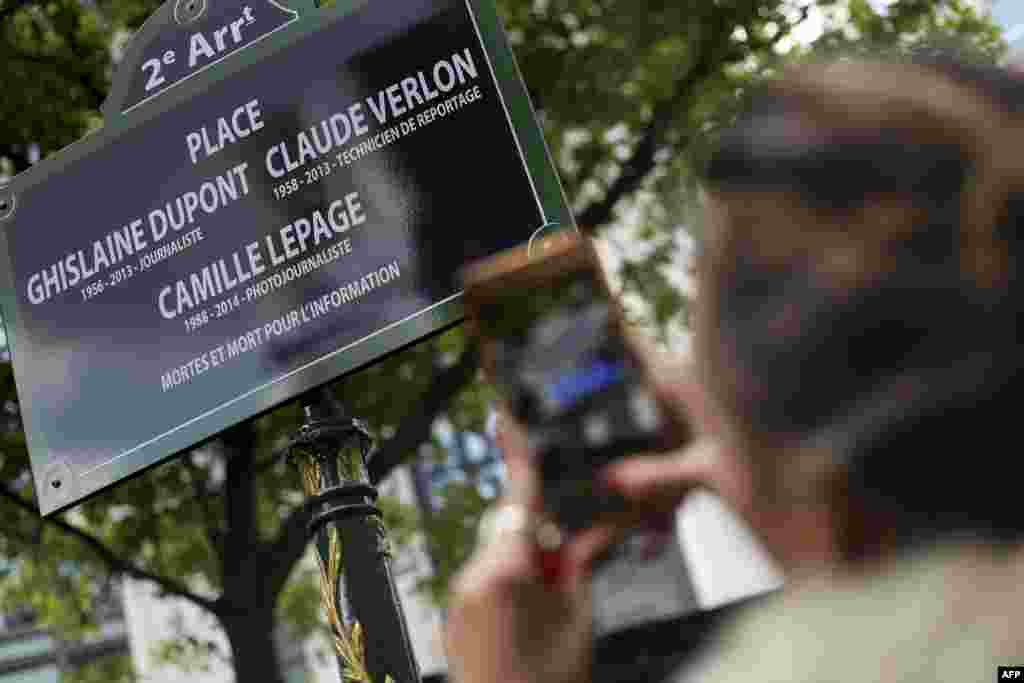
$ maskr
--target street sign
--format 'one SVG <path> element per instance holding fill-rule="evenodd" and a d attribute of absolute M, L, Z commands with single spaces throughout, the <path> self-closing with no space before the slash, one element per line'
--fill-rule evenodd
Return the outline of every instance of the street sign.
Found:
<path fill-rule="evenodd" d="M 382 0 L 342 3 L 326 9 L 301 0 L 171 0 L 147 22 L 125 53 L 104 111 L 105 127 L 0 187 L 0 293 L 41 511 L 48 515 L 251 417 L 459 321 L 463 316 L 456 273 L 463 263 L 530 240 L 539 231 L 573 224 L 492 0 Z"/>

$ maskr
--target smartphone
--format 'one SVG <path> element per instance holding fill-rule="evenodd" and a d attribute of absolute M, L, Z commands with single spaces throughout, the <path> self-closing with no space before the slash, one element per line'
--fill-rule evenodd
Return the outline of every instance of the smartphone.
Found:
<path fill-rule="evenodd" d="M 641 358 L 626 341 L 623 311 L 611 292 L 593 243 L 573 230 L 561 230 L 545 239 L 505 251 L 468 267 L 462 273 L 468 322 L 480 338 L 484 371 L 498 389 L 510 413 L 526 428 L 543 487 L 542 492 L 547 512 L 568 533 L 588 527 L 601 514 L 623 508 L 626 502 L 598 486 L 596 472 L 621 456 L 648 451 L 666 451 L 683 445 L 691 437 L 691 429 L 658 401 Z"/>

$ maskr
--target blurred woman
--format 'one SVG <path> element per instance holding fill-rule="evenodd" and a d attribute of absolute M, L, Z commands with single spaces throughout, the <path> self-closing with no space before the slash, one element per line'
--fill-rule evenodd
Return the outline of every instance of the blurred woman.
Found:
<path fill-rule="evenodd" d="M 996 667 L 1024 663 L 1024 617 L 1018 617 L 1017 583 L 1024 574 L 1018 484 L 1010 445 L 1017 433 L 1013 410 L 1024 402 L 1018 323 L 1024 310 L 1019 222 L 1024 218 L 1024 92 L 1022 80 L 1001 69 L 934 54 L 904 63 L 839 62 L 798 67 L 758 90 L 734 125 L 721 135 L 705 166 L 706 210 L 695 333 L 697 380 L 664 385 L 661 391 L 704 426 L 705 438 L 681 454 L 630 458 L 604 472 L 605 483 L 635 501 L 634 514 L 584 532 L 565 547 L 561 576 L 554 588 L 545 585 L 533 534 L 536 489 L 523 434 L 507 419 L 501 433 L 514 482 L 492 542 L 481 547 L 456 584 L 448 632 L 452 674 L 457 682 L 592 681 L 587 574 L 591 560 L 636 519 L 670 512 L 694 487 L 713 487 L 743 514 L 788 575 L 785 594 L 739 619 L 697 662 L 677 673 L 679 680 L 866 681 L 964 681 L 995 676 Z"/>

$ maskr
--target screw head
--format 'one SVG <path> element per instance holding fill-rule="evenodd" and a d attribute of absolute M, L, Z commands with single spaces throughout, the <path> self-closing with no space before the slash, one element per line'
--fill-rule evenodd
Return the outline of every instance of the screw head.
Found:
<path fill-rule="evenodd" d="M 39 492 L 39 496 L 46 499 L 49 506 L 60 505 L 71 500 L 74 493 L 74 474 L 66 462 L 60 462 L 47 469 Z"/>
<path fill-rule="evenodd" d="M 180 25 L 185 25 L 195 22 L 205 14 L 207 7 L 207 0 L 177 0 L 174 9 L 174 19 Z"/>
<path fill-rule="evenodd" d="M 0 188 L 0 222 L 12 216 L 16 208 L 16 199 L 15 195 L 4 188 Z"/>

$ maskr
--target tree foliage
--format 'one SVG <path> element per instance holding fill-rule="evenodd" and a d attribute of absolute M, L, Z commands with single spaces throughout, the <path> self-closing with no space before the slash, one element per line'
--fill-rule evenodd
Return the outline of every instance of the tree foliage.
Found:
<path fill-rule="evenodd" d="M 636 320 L 662 331 L 679 320 L 687 301 L 670 272 L 677 267 L 682 226 L 699 233 L 690 151 L 731 118 L 747 87 L 785 61 L 810 58 L 819 52 L 898 50 L 938 37 L 965 42 L 989 59 L 1005 48 L 994 25 L 962 0 L 898 0 L 881 13 L 869 1 L 739 0 L 497 0 L 568 196 L 582 227 L 603 233 L 622 246 L 621 287 L 634 296 Z M 311 572 L 300 568 L 307 517 L 295 468 L 277 450 L 302 419 L 294 402 L 236 429 L 178 460 L 129 481 L 48 522 L 35 514 L 11 369 L 0 367 L 4 427 L 0 436 L 0 504 L 6 524 L 0 531 L 0 556 L 15 560 L 16 571 L 0 581 L 0 610 L 14 603 L 32 605 L 45 623 L 68 635 L 94 628 L 94 609 L 112 575 L 152 581 L 166 594 L 184 598 L 217 617 L 228 634 L 237 672 L 277 665 L 265 652 L 275 619 L 288 621 L 301 636 L 321 624 Z M 109 88 L 119 46 L 158 5 L 150 0 L 0 0 L 0 177 L 19 172 L 102 125 L 99 109 Z M 334 388 L 349 410 L 372 425 L 379 447 L 370 468 L 376 478 L 418 455 L 441 416 L 458 429 L 482 432 L 493 394 L 477 381 L 476 349 L 457 328 L 346 379 Z M 486 502 L 473 487 L 453 485 L 443 492 L 442 511 L 427 523 L 440 572 L 429 588 L 442 601 L 448 578 L 471 549 L 474 522 Z M 824 32 L 814 48 L 800 46 L 792 36 L 820 11 L 826 15 Z M 392 502 L 389 518 L 408 533 L 414 518 Z M 274 681 L 263 668 L 259 680 Z"/>
<path fill-rule="evenodd" d="M 135 683 L 139 680 L 133 671 L 131 659 L 129 655 L 117 655 L 104 657 L 73 670 L 62 674 L 61 683 Z"/>

